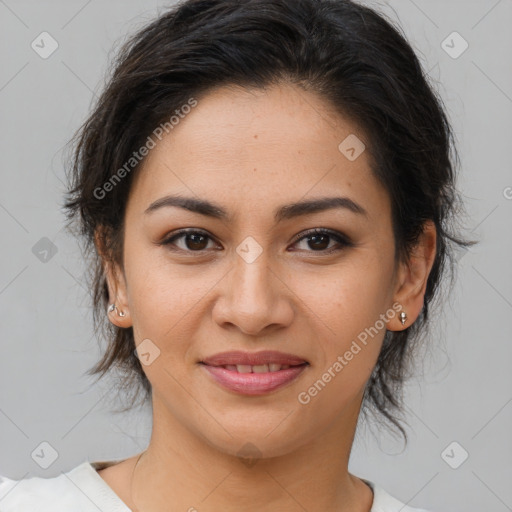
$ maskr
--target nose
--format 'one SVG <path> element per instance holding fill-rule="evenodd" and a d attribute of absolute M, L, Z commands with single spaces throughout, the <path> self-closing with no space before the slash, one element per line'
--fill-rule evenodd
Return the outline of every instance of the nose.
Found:
<path fill-rule="evenodd" d="M 234 326 L 245 334 L 255 336 L 288 326 L 292 322 L 294 313 L 293 304 L 293 293 L 278 270 L 271 267 L 264 251 L 255 261 L 249 262 L 236 254 L 234 260 L 233 267 L 223 280 L 217 300 L 213 309 L 213 317 L 215 322 L 223 328 Z"/>

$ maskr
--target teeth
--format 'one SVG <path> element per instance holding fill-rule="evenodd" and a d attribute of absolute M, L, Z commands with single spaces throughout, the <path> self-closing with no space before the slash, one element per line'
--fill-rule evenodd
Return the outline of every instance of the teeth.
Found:
<path fill-rule="evenodd" d="M 239 373 L 260 373 L 275 372 L 288 369 L 291 365 L 283 365 L 275 363 L 269 363 L 271 364 L 255 365 L 224 365 L 223 367 L 231 371 L 236 371 Z"/>
<path fill-rule="evenodd" d="M 256 365 L 252 366 L 252 369 L 253 373 L 267 373 L 269 370 L 269 366 L 266 364 L 262 364 L 264 365 Z"/>

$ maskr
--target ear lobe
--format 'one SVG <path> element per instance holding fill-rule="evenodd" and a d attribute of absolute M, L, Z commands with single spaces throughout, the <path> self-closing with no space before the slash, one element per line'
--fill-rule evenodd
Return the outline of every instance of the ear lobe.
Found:
<path fill-rule="evenodd" d="M 109 295 L 109 307 L 106 313 L 110 321 L 119 327 L 131 327 L 131 322 L 128 305 L 127 289 L 124 274 L 109 252 L 106 247 L 106 238 L 108 235 L 104 227 L 99 227 L 94 236 L 95 247 L 101 259 Z"/>
<path fill-rule="evenodd" d="M 129 312 L 125 280 L 123 274 L 117 265 L 112 263 L 106 263 L 104 267 L 105 269 L 106 279 L 109 292 L 109 308 L 107 312 L 110 321 L 116 326 L 125 328 L 132 326 L 130 311 Z"/>
<path fill-rule="evenodd" d="M 392 322 L 396 329 L 392 328 L 389 330 L 402 330 L 410 326 L 420 314 L 424 304 L 424 297 L 428 280 L 436 255 L 436 228 L 434 223 L 430 220 L 425 222 L 422 233 L 419 238 L 417 243 L 412 250 L 407 262 L 401 264 L 395 298 L 402 306 L 402 310 L 407 314 L 407 321 L 405 325 L 402 325 L 397 314 L 396 319 Z"/>

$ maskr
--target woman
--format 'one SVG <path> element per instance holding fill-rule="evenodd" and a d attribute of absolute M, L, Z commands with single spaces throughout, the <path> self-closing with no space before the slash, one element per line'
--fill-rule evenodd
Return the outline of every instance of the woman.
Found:
<path fill-rule="evenodd" d="M 449 230 L 458 199 L 451 157 L 451 130 L 440 101 L 430 88 L 413 51 L 399 31 L 375 11 L 348 0 L 189 0 L 165 13 L 130 39 L 120 54 L 104 93 L 78 136 L 67 207 L 70 220 L 77 220 L 96 264 L 92 278 L 95 312 L 110 320 L 109 347 L 92 373 L 103 375 L 114 367 L 124 371 L 126 390 L 139 383 L 153 407 L 153 430 L 148 448 L 123 461 L 87 462 L 56 478 L 16 481 L 4 478 L 0 484 L 1 510 L 166 511 L 197 510 L 387 512 L 414 511 L 375 483 L 348 473 L 348 463 L 359 415 L 371 410 L 406 436 L 400 421 L 401 388 L 416 340 L 427 331 L 430 307 L 451 257 L 450 244 L 470 245 Z"/>

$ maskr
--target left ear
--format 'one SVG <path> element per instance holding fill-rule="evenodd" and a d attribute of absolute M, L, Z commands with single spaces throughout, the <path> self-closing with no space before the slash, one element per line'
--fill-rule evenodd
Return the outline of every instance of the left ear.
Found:
<path fill-rule="evenodd" d="M 436 242 L 437 236 L 435 224 L 430 220 L 424 223 L 422 232 L 417 243 L 413 248 L 407 262 L 401 264 L 399 269 L 396 288 L 394 296 L 394 301 L 399 302 L 402 308 L 397 314 L 389 323 L 388 330 L 392 330 L 396 331 L 405 329 L 411 325 L 417 318 L 420 314 L 424 304 L 424 297 L 428 279 L 431 270 L 436 256 Z M 398 316 L 402 310 L 408 315 L 406 321 L 403 326 Z"/>

